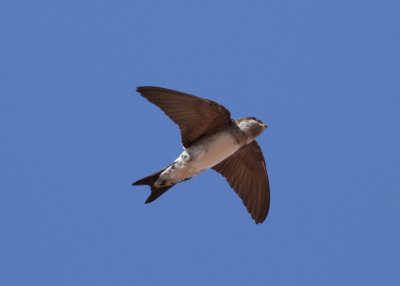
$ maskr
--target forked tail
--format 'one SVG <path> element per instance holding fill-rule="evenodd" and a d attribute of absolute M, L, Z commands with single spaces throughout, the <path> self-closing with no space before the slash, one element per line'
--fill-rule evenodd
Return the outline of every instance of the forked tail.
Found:
<path fill-rule="evenodd" d="M 139 180 L 131 184 L 134 185 L 149 185 L 151 188 L 151 193 L 150 195 L 145 202 L 146 204 L 151 202 L 155 200 L 173 186 L 173 185 L 161 187 L 159 188 L 153 186 L 154 184 L 157 180 L 159 176 L 166 168 L 163 169 L 153 174 Z"/>

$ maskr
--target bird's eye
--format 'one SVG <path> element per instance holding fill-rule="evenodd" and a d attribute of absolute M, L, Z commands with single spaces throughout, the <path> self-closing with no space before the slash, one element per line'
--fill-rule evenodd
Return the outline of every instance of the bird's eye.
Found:
<path fill-rule="evenodd" d="M 251 119 L 261 124 L 263 123 L 258 119 L 254 117 L 248 117 Z"/>

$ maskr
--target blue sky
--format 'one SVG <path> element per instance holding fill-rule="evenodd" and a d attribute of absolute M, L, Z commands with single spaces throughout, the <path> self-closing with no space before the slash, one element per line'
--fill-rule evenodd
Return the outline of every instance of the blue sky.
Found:
<path fill-rule="evenodd" d="M 400 2 L 394 1 L 104 1 L 5 1 L 0 4 L 0 132 L 0 229 L 0 285 L 400 285 L 399 181 L 400 161 L 399 143 L 400 105 Z M 258 139 L 265 156 L 271 184 L 271 208 L 267 220 L 261 225 L 254 224 L 240 200 L 221 176 L 211 170 L 176 186 L 153 204 L 143 204 L 149 193 L 148 187 L 131 187 L 132 182 L 164 167 L 177 157 L 182 150 L 178 128 L 159 110 L 134 91 L 140 85 L 159 86 L 190 93 L 219 102 L 229 109 L 233 117 L 256 116 L 270 126 Z"/>

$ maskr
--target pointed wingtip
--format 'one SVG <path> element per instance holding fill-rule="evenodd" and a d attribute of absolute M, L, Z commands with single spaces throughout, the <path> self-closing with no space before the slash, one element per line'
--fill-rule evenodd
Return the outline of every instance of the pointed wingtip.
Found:
<path fill-rule="evenodd" d="M 261 224 L 265 221 L 268 214 L 268 209 L 267 212 L 263 214 L 258 216 L 259 217 L 253 217 L 254 220 L 256 224 Z"/>
<path fill-rule="evenodd" d="M 141 95 L 146 89 L 147 88 L 149 87 L 145 86 L 139 86 L 137 87 L 136 88 L 136 92 L 140 93 Z"/>
<path fill-rule="evenodd" d="M 136 92 L 140 93 L 140 95 L 142 91 L 142 87 L 140 86 L 136 88 Z"/>
<path fill-rule="evenodd" d="M 143 179 L 139 180 L 138 180 L 132 183 L 131 185 L 134 186 L 143 185 L 139 182 Z"/>
<path fill-rule="evenodd" d="M 144 92 L 144 91 L 152 89 L 155 90 L 159 90 L 170 91 L 169 89 L 161 88 L 162 87 L 150 86 L 138 86 L 137 88 L 136 86 L 136 91 L 140 93 Z"/>

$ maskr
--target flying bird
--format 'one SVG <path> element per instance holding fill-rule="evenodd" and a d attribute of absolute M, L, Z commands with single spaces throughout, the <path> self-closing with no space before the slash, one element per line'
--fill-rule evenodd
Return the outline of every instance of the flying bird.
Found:
<path fill-rule="evenodd" d="M 149 185 L 151 189 L 151 194 L 144 203 L 151 203 L 177 183 L 187 180 L 211 168 L 222 175 L 242 200 L 251 216 L 257 224 L 263 222 L 267 216 L 269 210 L 270 200 L 269 182 L 264 157 L 260 147 L 255 140 L 267 126 L 259 119 L 252 117 L 244 117 L 236 119 L 231 119 L 229 110 L 216 102 L 173 90 L 157 87 L 144 86 L 136 88 L 138 92 L 149 101 L 157 106 L 172 120 L 179 126 L 182 143 L 184 150 L 174 162 L 165 168 L 151 175 L 136 181 L 131 185 Z"/>

